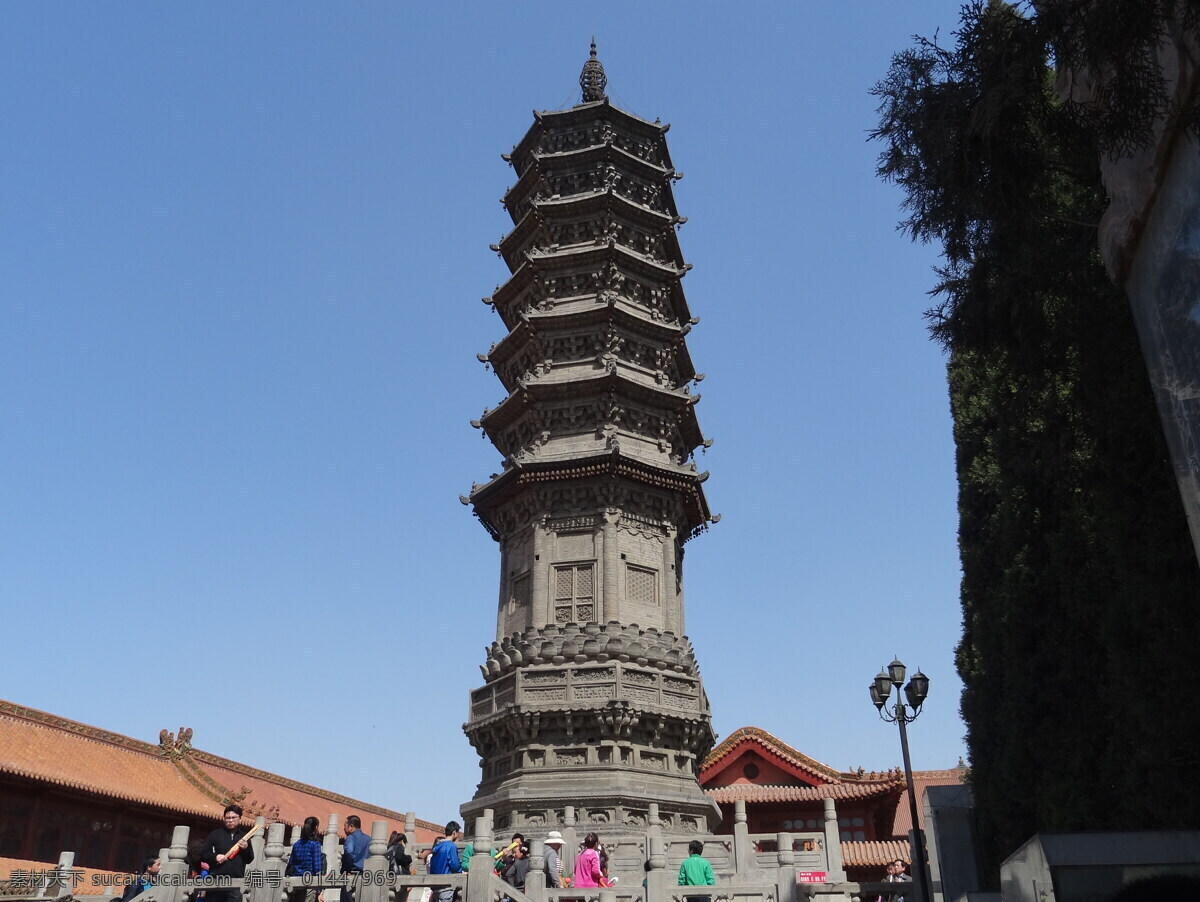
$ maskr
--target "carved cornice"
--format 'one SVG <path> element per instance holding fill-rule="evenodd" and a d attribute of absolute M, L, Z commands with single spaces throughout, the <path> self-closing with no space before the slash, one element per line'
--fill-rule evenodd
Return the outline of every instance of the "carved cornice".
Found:
<path fill-rule="evenodd" d="M 613 223 L 623 223 L 647 234 L 660 237 L 664 243 L 663 256 L 683 268 L 684 264 L 675 229 L 683 218 L 639 204 L 610 188 L 604 190 L 550 199 L 533 200 L 518 224 L 493 247 L 513 273 L 525 259 L 524 252 L 533 247 L 549 248 L 555 244 L 564 245 L 571 242 L 547 240 L 559 228 L 565 229 L 577 222 L 581 231 L 588 231 L 594 240 L 603 241 Z"/>
<path fill-rule="evenodd" d="M 499 540 L 505 532 L 500 525 L 506 519 L 505 505 L 542 485 L 557 483 L 571 483 L 587 488 L 596 478 L 617 477 L 638 485 L 658 489 L 677 500 L 680 518 L 676 525 L 684 542 L 707 528 L 707 523 L 718 520 L 710 512 L 701 485 L 705 477 L 690 467 L 666 468 L 642 463 L 622 456 L 618 449 L 591 457 L 564 461 L 533 461 L 514 463 L 487 484 L 473 486 L 471 495 L 463 501 L 472 505 L 476 514 L 492 536 Z M 598 507 L 621 507 L 616 503 L 598 498 Z M 614 491 L 612 482 L 605 482 L 610 495 Z M 567 512 L 554 510 L 546 513 L 559 515 Z"/>
<path fill-rule="evenodd" d="M 699 770 L 699 763 L 714 745 L 715 737 L 708 713 L 699 714 L 668 710 L 623 700 L 610 702 L 594 708 L 539 706 L 535 711 L 520 705 L 510 705 L 494 715 L 462 725 L 463 731 L 486 765 L 525 749 L 533 754 L 557 754 L 556 750 L 578 750 L 581 744 L 597 742 L 627 749 L 640 748 L 640 762 L 616 761 L 587 763 L 584 757 L 567 765 L 549 763 L 528 768 L 511 761 L 505 763 L 503 778 L 507 779 L 513 771 L 544 772 L 562 766 L 598 769 L 621 768 L 679 776 L 682 772 L 670 762 L 677 760 L 686 761 L 686 775 L 694 779 Z M 485 783 L 502 778 L 485 774 Z"/>
<path fill-rule="evenodd" d="M 508 156 L 519 173 L 531 164 L 531 155 L 536 150 L 547 150 L 544 144 L 547 137 L 578 131 L 582 139 L 577 146 L 587 146 L 607 140 L 605 128 L 624 132 L 641 139 L 653 147 L 657 162 L 670 168 L 670 161 L 664 137 L 669 125 L 648 121 L 612 105 L 607 98 L 599 103 L 579 105 L 562 111 L 534 111 L 535 121 L 525 135 Z"/>

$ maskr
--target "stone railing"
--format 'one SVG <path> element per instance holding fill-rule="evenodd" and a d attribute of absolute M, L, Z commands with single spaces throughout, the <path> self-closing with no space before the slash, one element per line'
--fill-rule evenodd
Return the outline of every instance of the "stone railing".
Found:
<path fill-rule="evenodd" d="M 896 891 L 896 884 L 847 882 L 841 860 L 836 811 L 832 800 L 826 800 L 824 831 L 805 833 L 752 834 L 748 832 L 744 803 L 736 803 L 733 834 L 665 835 L 660 821 L 653 816 L 644 833 L 613 835 L 609 844 L 613 873 L 621 879 L 611 888 L 550 888 L 534 876 L 544 873 L 544 844 L 539 837 L 531 841 L 530 881 L 521 893 L 495 875 L 492 856 L 485 852 L 495 846 L 490 810 L 475 821 L 474 845 L 481 853 L 472 857 L 467 874 L 429 875 L 418 855 L 428 844 L 409 844 L 419 873 L 409 876 L 391 875 L 385 858 L 388 822 L 374 821 L 365 868 L 361 874 L 343 875 L 335 870 L 340 859 L 336 830 L 341 818 L 332 814 L 324 848 L 331 870 L 324 875 L 286 876 L 285 825 L 273 824 L 253 842 L 256 855 L 243 878 L 188 879 L 186 856 L 190 828 L 175 827 L 170 848 L 164 850 L 158 883 L 137 897 L 140 902 L 195 902 L 196 893 L 208 888 L 239 889 L 244 902 L 300 901 L 304 889 L 322 889 L 324 902 L 340 902 L 340 890 L 352 883 L 356 902 L 404 902 L 415 897 L 414 890 L 455 888 L 457 902 L 663 902 L 810 902 L 869 902 Z M 67 900 L 79 894 L 72 880 L 74 853 L 64 853 L 57 867 L 46 871 L 36 885 L 11 893 L 0 880 L 0 902 Z M 713 864 L 718 885 L 706 887 L 678 887 L 676 878 L 690 840 L 705 842 L 705 855 Z M 573 871 L 576 838 L 574 829 L 565 827 L 564 872 Z M 800 872 L 824 872 L 826 882 L 797 884 Z M 104 887 L 110 897 L 120 888 Z"/>

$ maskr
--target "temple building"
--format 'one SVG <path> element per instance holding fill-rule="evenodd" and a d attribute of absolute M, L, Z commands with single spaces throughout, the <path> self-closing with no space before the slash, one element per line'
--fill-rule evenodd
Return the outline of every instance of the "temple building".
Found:
<path fill-rule="evenodd" d="M 701 763 L 700 783 L 706 795 L 719 805 L 723 816 L 718 833 L 732 833 L 735 803 L 744 802 L 750 833 L 804 832 L 821 828 L 825 798 L 835 799 L 842 857 L 849 880 L 881 880 L 886 863 L 898 858 L 910 861 L 908 833 L 912 826 L 903 771 L 898 767 L 884 772 L 840 772 L 799 752 L 763 729 L 743 726 L 720 743 Z M 960 763 L 957 768 L 913 772 L 919 812 L 924 816 L 921 800 L 925 787 L 962 784 L 967 768 Z"/>
<path fill-rule="evenodd" d="M 143 857 L 169 845 L 175 825 L 191 826 L 193 836 L 202 837 L 218 824 L 225 804 L 240 804 L 249 822 L 262 815 L 267 821 L 296 825 L 313 815 L 325 822 L 330 815 L 358 815 L 364 824 L 386 819 L 390 830 L 404 830 L 408 820 L 413 841 L 429 841 L 442 829 L 438 825 L 299 782 L 194 748 L 192 729 L 161 730 L 158 743 L 146 742 L 0 699 L 0 872 L 7 873 L 23 864 L 56 862 L 62 850 L 74 851 L 76 866 L 111 871 L 128 871 L 138 866 Z"/>
<path fill-rule="evenodd" d="M 496 637 L 483 668 L 484 685 L 472 693 L 466 733 L 482 760 L 482 778 L 474 798 L 461 809 L 467 823 L 492 808 L 497 829 L 545 830 L 560 824 L 569 805 L 580 823 L 613 830 L 644 828 L 653 802 L 667 831 L 702 832 L 717 824 L 720 812 L 697 784 L 698 765 L 714 744 L 709 708 L 693 650 L 684 635 L 683 559 L 685 543 L 713 523 L 693 453 L 709 444 L 700 433 L 691 386 L 698 380 L 684 338 L 698 321 L 689 310 L 681 283 L 687 270 L 675 232 L 681 222 L 671 188 L 677 178 L 665 140 L 668 127 L 616 108 L 604 93 L 606 78 L 593 46 L 580 78 L 582 102 L 564 111 L 534 113 L 534 123 L 506 159 L 517 178 L 503 200 L 515 227 L 494 246 L 512 275 L 486 300 L 507 333 L 479 358 L 495 372 L 507 396 L 475 422 L 503 456 L 503 470 L 462 498 L 501 547 Z"/>

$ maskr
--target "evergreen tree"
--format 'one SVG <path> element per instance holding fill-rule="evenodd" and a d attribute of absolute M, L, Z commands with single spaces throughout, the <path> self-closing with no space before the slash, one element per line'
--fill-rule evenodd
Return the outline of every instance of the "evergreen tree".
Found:
<path fill-rule="evenodd" d="M 1100 140 L 1093 123 L 1063 105 L 1053 90 L 1046 24 L 1006 3 L 968 3 L 952 49 L 924 39 L 898 56 L 875 92 L 880 99 L 881 176 L 900 184 L 906 193 L 904 227 L 914 238 L 943 245 L 930 329 L 949 351 L 948 372 L 958 469 L 963 627 L 956 663 L 964 683 L 962 705 L 983 850 L 993 878 L 999 862 L 1036 831 L 1194 826 L 1200 819 L 1200 801 L 1180 783 L 1199 761 L 1200 716 L 1184 692 L 1200 640 L 1200 576 L 1128 305 L 1122 292 L 1107 279 L 1097 250 L 1096 225 L 1106 203 L 1099 175 Z"/>

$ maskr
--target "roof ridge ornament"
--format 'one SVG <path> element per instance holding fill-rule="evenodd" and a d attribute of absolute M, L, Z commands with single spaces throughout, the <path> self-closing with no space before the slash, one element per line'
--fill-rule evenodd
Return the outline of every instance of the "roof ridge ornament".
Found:
<path fill-rule="evenodd" d="M 582 90 L 582 103 L 601 101 L 606 99 L 605 89 L 607 80 L 603 66 L 598 59 L 595 40 L 593 35 L 590 47 L 590 56 L 584 65 L 579 78 L 579 83 Z"/>

